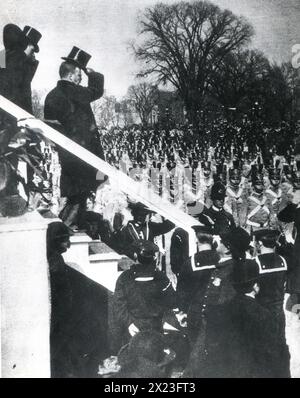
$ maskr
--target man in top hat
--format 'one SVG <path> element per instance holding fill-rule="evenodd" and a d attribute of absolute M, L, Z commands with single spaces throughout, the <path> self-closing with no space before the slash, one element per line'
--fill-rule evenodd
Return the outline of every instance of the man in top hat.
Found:
<path fill-rule="evenodd" d="M 233 216 L 236 225 L 239 226 L 244 227 L 246 222 L 247 202 L 247 193 L 246 189 L 242 185 L 242 171 L 237 161 L 233 161 L 233 167 L 229 169 L 229 183 L 226 190 L 226 196 L 224 208 Z"/>
<path fill-rule="evenodd" d="M 129 206 L 134 220 L 128 222 L 126 226 L 119 231 L 120 247 L 120 251 L 125 254 L 130 258 L 134 258 L 134 246 L 137 242 L 141 240 L 145 240 L 153 242 L 155 237 L 162 235 L 170 231 L 175 227 L 174 223 L 170 222 L 169 220 L 165 220 L 161 222 L 155 222 L 150 220 L 151 214 L 156 213 L 145 206 L 140 202 L 135 203 L 130 203 Z"/>
<path fill-rule="evenodd" d="M 84 148 L 90 151 L 103 159 L 104 157 L 99 134 L 95 119 L 91 107 L 91 103 L 101 97 L 104 91 L 104 76 L 86 67 L 91 57 L 89 54 L 77 47 L 73 47 L 68 57 L 63 57 L 64 61 L 60 66 L 59 71 L 60 79 L 55 87 L 47 96 L 45 102 L 44 115 L 46 120 L 59 122 L 61 132 L 69 138 L 73 140 Z M 97 170 L 90 166 L 62 148 L 58 148 L 62 171 L 61 174 L 60 186 L 62 199 L 60 217 L 68 226 L 76 228 L 80 227 L 87 199 L 91 191 L 95 191 L 97 187 L 96 174 Z M 82 71 L 85 72 L 88 78 L 88 86 L 83 88 L 80 84 Z"/>
<path fill-rule="evenodd" d="M 159 248 L 152 242 L 145 240 L 136 242 L 134 250 L 135 250 L 137 261 L 130 269 L 123 272 L 117 280 L 113 301 L 113 306 L 116 324 L 121 330 L 121 344 L 128 342 L 129 338 L 140 331 L 153 330 L 160 332 L 163 330 L 163 316 L 166 311 L 176 308 L 176 301 L 175 292 L 171 283 L 164 273 L 160 271 L 156 268 L 158 259 Z"/>
<path fill-rule="evenodd" d="M 7 24 L 3 30 L 3 39 L 6 55 L 6 67 L 4 71 L 2 71 L 3 79 L 1 79 L 0 90 L 1 94 L 28 112 L 32 113 L 31 83 L 36 72 L 39 63 L 35 58 L 35 53 L 39 52 L 39 48 L 38 43 L 42 36 L 41 33 L 32 27 L 28 26 L 24 27 L 23 31 L 17 26 L 13 24 Z"/>
<path fill-rule="evenodd" d="M 249 231 L 255 231 L 259 229 L 268 228 L 270 223 L 271 212 L 268 199 L 264 192 L 264 179 L 262 171 L 262 164 L 258 165 L 253 165 L 251 173 L 252 185 L 252 194 L 248 197 L 247 206 L 247 215 L 246 226 Z"/>
<path fill-rule="evenodd" d="M 216 235 L 235 226 L 235 223 L 232 215 L 225 210 L 224 206 L 226 194 L 226 189 L 224 185 L 220 182 L 216 182 L 212 187 L 210 197 L 212 202 L 212 206 L 208 208 L 204 208 L 203 212 L 199 214 L 198 218 L 201 223 L 208 225 L 214 228 L 214 234 Z"/>
<path fill-rule="evenodd" d="M 287 263 L 285 259 L 276 253 L 277 242 L 279 235 L 279 231 L 268 229 L 255 231 L 254 235 L 256 240 L 258 256 L 255 258 L 259 266 L 260 280 L 260 289 L 257 298 L 258 302 L 272 313 L 275 320 L 278 346 L 277 350 L 282 352 L 280 363 L 278 363 L 278 377 L 290 377 L 289 365 L 289 351 L 286 343 L 285 332 L 284 296 L 285 292 L 285 285 L 287 278 Z"/>

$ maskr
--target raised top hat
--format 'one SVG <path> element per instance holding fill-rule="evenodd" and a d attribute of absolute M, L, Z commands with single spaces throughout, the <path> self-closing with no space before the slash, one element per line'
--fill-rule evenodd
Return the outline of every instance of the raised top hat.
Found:
<path fill-rule="evenodd" d="M 34 28 L 30 26 L 25 26 L 23 30 L 23 32 L 28 43 L 34 45 L 35 51 L 35 52 L 39 52 L 39 48 L 38 43 L 40 40 L 42 36 L 42 35 L 39 31 Z"/>
<path fill-rule="evenodd" d="M 210 196 L 212 200 L 221 200 L 225 199 L 226 195 L 226 188 L 222 183 L 218 181 L 212 186 L 211 190 L 211 194 Z"/>
<path fill-rule="evenodd" d="M 21 49 L 23 52 L 27 46 L 27 42 L 24 33 L 17 25 L 13 24 L 9 24 L 5 25 L 3 29 L 3 43 L 6 50 L 10 50 Z"/>
<path fill-rule="evenodd" d="M 75 46 L 74 45 L 70 53 L 67 57 L 62 57 L 62 59 L 69 62 L 74 64 L 80 68 L 84 70 L 86 69 L 88 63 L 91 58 L 91 55 L 82 50 Z"/>

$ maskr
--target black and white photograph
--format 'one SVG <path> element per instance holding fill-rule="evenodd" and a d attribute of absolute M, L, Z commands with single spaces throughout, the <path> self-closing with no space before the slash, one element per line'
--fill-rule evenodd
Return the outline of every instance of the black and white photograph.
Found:
<path fill-rule="evenodd" d="M 0 290 L 0 379 L 97 379 L 105 384 L 104 392 L 128 392 L 134 395 L 145 387 L 129 381 L 123 387 L 121 379 L 148 379 L 148 392 L 197 392 L 197 379 L 277 379 L 300 378 L 300 0 L 2 0 L 0 15 Z"/>

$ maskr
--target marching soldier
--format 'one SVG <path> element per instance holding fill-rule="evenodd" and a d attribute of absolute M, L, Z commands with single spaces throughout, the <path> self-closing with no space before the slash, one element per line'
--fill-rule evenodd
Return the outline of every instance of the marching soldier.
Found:
<path fill-rule="evenodd" d="M 291 202 L 299 203 L 300 201 L 300 164 L 299 160 L 296 164 L 296 169 L 293 169 L 291 172 L 291 182 L 292 184 L 290 188 L 287 193 L 288 199 Z"/>
<path fill-rule="evenodd" d="M 199 189 L 197 195 L 196 201 L 198 201 L 202 203 L 207 206 L 211 205 L 210 195 L 211 189 L 214 183 L 214 181 L 212 175 L 211 162 L 209 161 L 203 161 L 201 164 L 202 173 L 200 174 L 200 178 Z"/>
<path fill-rule="evenodd" d="M 248 199 L 247 204 L 247 215 L 246 226 L 249 231 L 256 231 L 256 230 L 269 227 L 271 211 L 270 212 L 268 199 L 264 193 L 264 181 L 262 171 L 262 165 L 253 165 L 251 173 L 252 183 L 252 192 Z"/>
<path fill-rule="evenodd" d="M 247 194 L 245 188 L 241 185 L 242 179 L 242 173 L 237 161 L 233 161 L 233 167 L 229 169 L 229 184 L 226 191 L 226 196 L 224 208 L 233 216 L 236 226 L 244 227 L 246 222 L 247 202 Z"/>
<path fill-rule="evenodd" d="M 268 172 L 270 184 L 269 188 L 265 192 L 266 196 L 269 203 L 271 214 L 270 227 L 275 228 L 279 228 L 279 223 L 277 218 L 277 214 L 286 206 L 287 202 L 287 196 L 283 192 L 281 185 L 281 181 L 282 179 L 281 174 L 281 170 L 277 163 L 274 168 L 269 169 Z"/>
<path fill-rule="evenodd" d="M 216 165 L 216 172 L 213 177 L 215 183 L 219 181 L 220 182 L 226 187 L 227 185 L 227 168 L 226 164 L 222 163 L 220 163 Z"/>

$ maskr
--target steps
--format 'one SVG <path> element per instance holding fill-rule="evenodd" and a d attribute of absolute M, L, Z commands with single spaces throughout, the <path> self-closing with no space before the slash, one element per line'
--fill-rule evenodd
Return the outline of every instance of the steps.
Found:
<path fill-rule="evenodd" d="M 93 241 L 88 235 L 83 232 L 79 232 L 70 237 L 71 245 L 67 252 L 63 254 L 64 259 L 67 265 L 86 276 L 92 280 L 98 283 L 110 291 L 114 292 L 117 279 L 122 272 L 119 269 L 119 264 L 124 261 L 124 256 L 120 255 L 115 252 L 104 243 L 100 241 Z"/>

